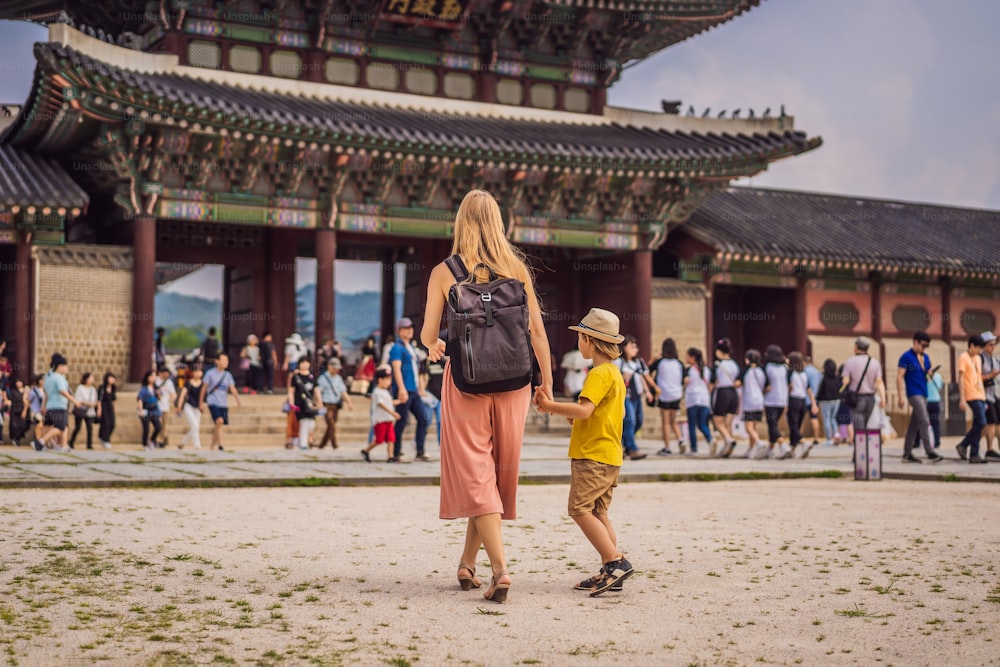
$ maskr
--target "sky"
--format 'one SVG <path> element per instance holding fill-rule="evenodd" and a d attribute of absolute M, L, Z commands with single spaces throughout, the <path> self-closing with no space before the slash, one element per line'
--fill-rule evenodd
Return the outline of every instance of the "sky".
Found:
<path fill-rule="evenodd" d="M 659 111 L 661 99 L 682 100 L 682 110 L 693 104 L 699 116 L 709 106 L 713 116 L 722 109 L 755 109 L 759 115 L 768 106 L 776 113 L 782 103 L 801 131 L 824 138 L 822 148 L 774 164 L 763 174 L 740 184 L 994 209 L 1000 208 L 1000 40 L 994 34 L 1000 22 L 1000 0 L 764 0 L 760 6 L 725 24 L 665 50 L 626 70 L 609 92 L 609 102 L 616 106 Z M 23 103 L 29 91 L 34 66 L 32 42 L 46 40 L 46 30 L 26 23 L 0 21 L 0 42 L 6 46 L 0 59 L 0 102 Z M 378 267 L 345 266 L 336 276 L 338 291 L 362 291 L 378 281 Z"/>

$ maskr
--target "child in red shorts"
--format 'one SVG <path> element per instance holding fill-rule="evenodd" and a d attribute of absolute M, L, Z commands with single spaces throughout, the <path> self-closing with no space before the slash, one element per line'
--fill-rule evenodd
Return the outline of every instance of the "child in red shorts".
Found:
<path fill-rule="evenodd" d="M 387 445 L 388 453 L 388 462 L 399 462 L 393 456 L 395 438 L 394 425 L 401 415 L 394 409 L 395 403 L 389 391 L 392 379 L 391 371 L 386 368 L 381 368 L 376 371 L 375 380 L 378 386 L 372 391 L 371 400 L 371 421 L 374 432 L 374 438 L 361 452 L 364 460 L 370 462 L 369 452 L 376 447 L 383 444 Z"/>

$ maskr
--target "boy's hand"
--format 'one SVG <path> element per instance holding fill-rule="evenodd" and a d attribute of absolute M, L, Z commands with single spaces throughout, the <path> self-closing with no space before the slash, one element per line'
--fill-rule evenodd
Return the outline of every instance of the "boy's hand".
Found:
<path fill-rule="evenodd" d="M 447 345 L 445 341 L 439 338 L 438 338 L 434 345 L 428 350 L 428 361 L 435 362 L 443 357 L 446 351 Z"/>
<path fill-rule="evenodd" d="M 397 421 L 400 419 L 401 419 L 401 415 L 398 412 L 394 411 L 392 413 L 394 417 Z"/>

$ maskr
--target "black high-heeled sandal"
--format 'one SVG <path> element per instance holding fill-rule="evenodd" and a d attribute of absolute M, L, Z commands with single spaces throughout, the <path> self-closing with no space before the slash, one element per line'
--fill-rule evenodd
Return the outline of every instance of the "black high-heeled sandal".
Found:
<path fill-rule="evenodd" d="M 499 573 L 491 577 L 491 586 L 484 595 L 484 598 L 495 602 L 502 603 L 506 601 L 511 584 L 509 583 L 498 583 L 498 579 L 504 576 L 510 577 L 509 571 L 504 570 Z"/>
<path fill-rule="evenodd" d="M 458 569 L 458 573 L 457 578 L 462 590 L 467 591 L 476 588 L 480 588 L 482 583 L 476 576 L 474 566 L 468 566 L 460 562 Z M 466 577 L 462 576 L 463 570 L 468 571 L 470 576 Z"/>

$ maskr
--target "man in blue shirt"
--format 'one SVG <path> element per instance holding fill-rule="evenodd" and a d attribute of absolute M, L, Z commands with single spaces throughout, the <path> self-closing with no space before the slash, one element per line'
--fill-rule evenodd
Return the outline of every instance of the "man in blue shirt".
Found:
<path fill-rule="evenodd" d="M 416 460 L 425 461 L 431 460 L 425 454 L 425 440 L 429 420 L 426 407 L 419 395 L 418 374 L 418 362 L 415 350 L 411 342 L 414 335 L 414 324 L 409 318 L 403 317 L 397 323 L 397 340 L 390 351 L 389 360 L 393 374 L 392 395 L 400 402 L 396 408 L 401 416 L 395 425 L 395 440 L 393 460 L 399 462 L 402 451 L 402 436 L 408 420 L 408 414 L 412 413 L 417 420 L 416 441 Z"/>
<path fill-rule="evenodd" d="M 234 378 L 228 370 L 228 354 L 222 353 L 215 358 L 215 367 L 205 373 L 203 378 L 199 403 L 199 407 L 202 413 L 207 405 L 214 425 L 212 439 L 212 450 L 224 450 L 221 440 L 223 426 L 229 423 L 228 403 L 227 399 L 230 393 L 234 396 L 237 406 L 241 405 L 239 395 Z"/>
<path fill-rule="evenodd" d="M 45 401 L 43 408 L 45 415 L 45 423 L 49 425 L 40 438 L 34 441 L 34 448 L 39 451 L 49 445 L 50 440 L 59 439 L 59 445 L 57 449 L 61 451 L 68 451 L 69 447 L 62 443 L 62 438 L 66 433 L 68 422 L 68 410 L 71 403 L 75 408 L 80 405 L 70 391 L 66 375 L 68 368 L 68 362 L 61 354 L 57 353 L 52 355 L 51 370 L 46 374 L 44 382 Z"/>
<path fill-rule="evenodd" d="M 927 376 L 931 369 L 929 356 L 923 351 L 930 345 L 930 336 L 925 332 L 919 331 L 914 334 L 912 347 L 899 358 L 896 386 L 899 410 L 904 408 L 904 382 L 906 396 L 912 408 L 912 412 L 905 437 L 902 462 L 917 463 L 921 461 L 912 454 L 918 434 L 926 452 L 928 461 L 934 463 L 944 460 L 933 449 L 933 438 L 927 406 Z"/>

